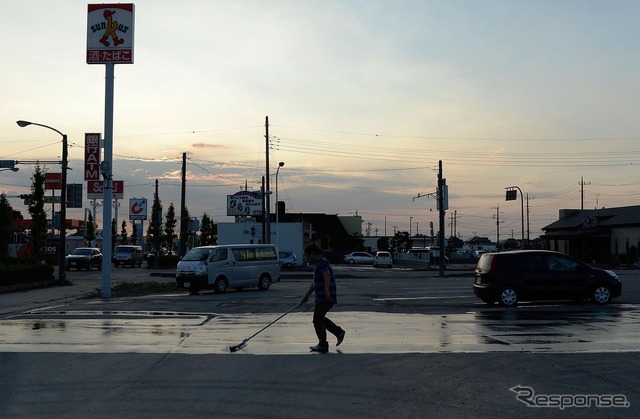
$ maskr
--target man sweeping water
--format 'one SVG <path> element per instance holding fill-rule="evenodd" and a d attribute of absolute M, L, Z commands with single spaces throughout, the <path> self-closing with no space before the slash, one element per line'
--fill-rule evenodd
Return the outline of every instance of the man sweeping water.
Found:
<path fill-rule="evenodd" d="M 300 305 L 305 304 L 313 291 L 315 294 L 315 306 L 313 320 L 314 329 L 318 338 L 318 344 L 309 348 L 314 352 L 327 353 L 329 346 L 327 340 L 327 330 L 337 337 L 336 347 L 340 345 L 344 339 L 345 335 L 345 331 L 325 316 L 337 302 L 336 281 L 331 267 L 327 259 L 323 257 L 320 248 L 315 245 L 310 245 L 304 249 L 307 262 L 315 264 L 314 275 L 313 281 L 303 298 Z"/>

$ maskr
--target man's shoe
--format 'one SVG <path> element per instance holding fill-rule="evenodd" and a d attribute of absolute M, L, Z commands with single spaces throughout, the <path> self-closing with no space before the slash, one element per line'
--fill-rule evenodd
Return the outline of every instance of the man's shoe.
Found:
<path fill-rule="evenodd" d="M 337 340 L 336 347 L 340 345 L 343 341 L 346 333 L 343 329 L 342 332 L 338 335 Z"/>
<path fill-rule="evenodd" d="M 328 345 L 321 345 L 319 344 L 315 346 L 311 346 L 310 349 L 312 352 L 327 353 L 328 351 Z"/>

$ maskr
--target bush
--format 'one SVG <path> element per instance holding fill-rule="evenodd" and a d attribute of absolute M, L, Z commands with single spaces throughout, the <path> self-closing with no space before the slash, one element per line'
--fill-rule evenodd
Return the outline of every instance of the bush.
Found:
<path fill-rule="evenodd" d="M 53 280 L 53 274 L 54 270 L 53 266 L 37 264 L 25 264 L 20 263 L 16 264 L 0 265 L 0 286 L 15 285 L 17 284 L 33 282 L 49 280 Z"/>

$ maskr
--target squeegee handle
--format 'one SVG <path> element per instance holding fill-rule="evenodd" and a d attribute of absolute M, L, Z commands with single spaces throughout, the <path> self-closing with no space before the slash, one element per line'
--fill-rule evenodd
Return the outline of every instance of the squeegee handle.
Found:
<path fill-rule="evenodd" d="M 297 305 L 293 307 L 286 312 L 281 315 L 270 323 L 265 326 L 261 329 L 243 341 L 245 342 L 251 339 L 272 325 L 291 312 L 300 306 L 300 304 L 297 304 Z"/>

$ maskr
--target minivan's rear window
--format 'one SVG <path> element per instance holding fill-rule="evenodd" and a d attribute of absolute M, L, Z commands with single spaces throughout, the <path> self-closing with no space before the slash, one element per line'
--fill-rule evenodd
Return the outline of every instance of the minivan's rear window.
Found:
<path fill-rule="evenodd" d="M 482 254 L 478 262 L 477 268 L 485 272 L 490 270 L 493 259 L 493 255 L 491 254 Z"/>

